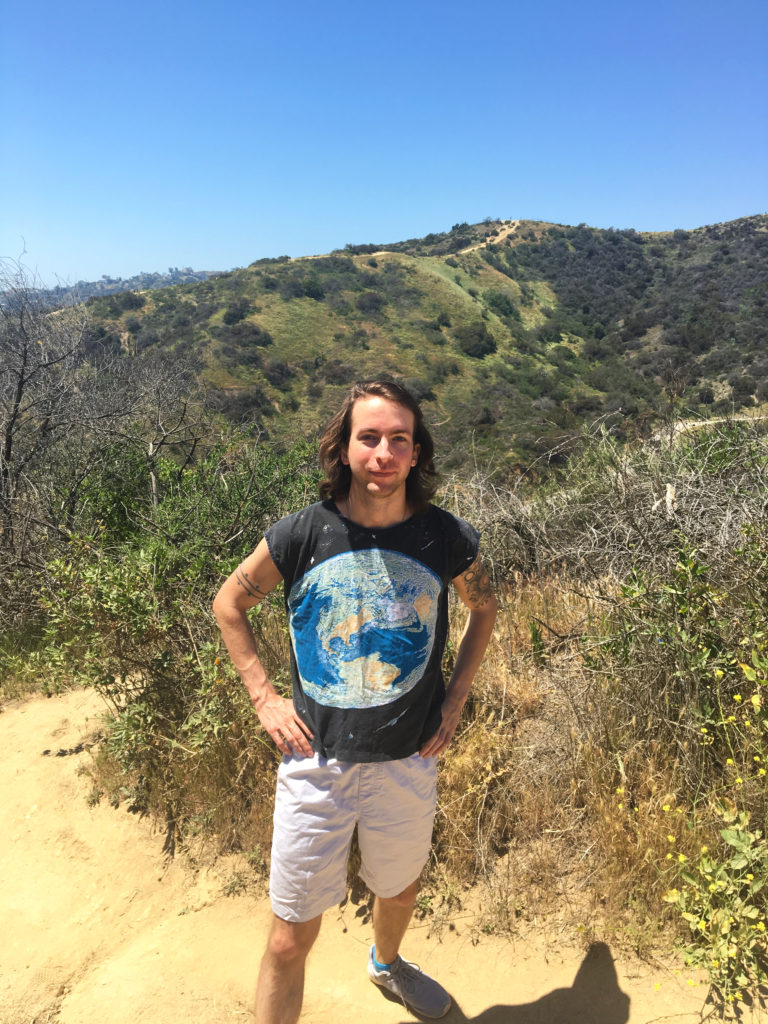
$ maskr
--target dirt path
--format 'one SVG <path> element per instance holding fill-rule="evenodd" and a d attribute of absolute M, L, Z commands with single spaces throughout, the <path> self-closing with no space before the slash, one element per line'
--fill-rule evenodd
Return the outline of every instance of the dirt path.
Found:
<path fill-rule="evenodd" d="M 79 747 L 97 728 L 102 705 L 93 693 L 79 691 L 54 699 L 37 698 L 10 706 L 0 716 L 0 836 L 0 874 L 2 889 L 0 968 L 0 1023 L 14 1024 L 220 1024 L 253 1021 L 250 1011 L 254 978 L 271 915 L 265 898 L 249 895 L 224 897 L 221 887 L 234 870 L 232 861 L 218 864 L 215 869 L 193 873 L 180 862 L 164 865 L 160 839 L 143 820 L 106 806 L 87 806 L 88 780 L 77 772 L 91 755 Z M 447 1024 L 645 1024 L 664 1021 L 689 1024 L 699 1021 L 705 988 L 687 983 L 687 975 L 622 959 L 614 963 L 607 947 L 569 948 L 543 930 L 525 940 L 486 938 L 473 946 L 467 922 L 459 918 L 441 942 L 429 937 L 426 925 L 411 928 L 403 952 L 440 978 L 456 999 Z M 365 962 L 372 929 L 353 909 L 328 914 L 309 964 L 303 1024 L 396 1024 L 413 1019 L 403 1008 L 386 1000 L 366 979 Z"/>
<path fill-rule="evenodd" d="M 501 243 L 516 232 L 520 224 L 520 220 L 514 220 L 500 229 L 497 236 L 488 235 L 480 242 L 459 250 L 457 254 L 463 254 L 477 250 L 489 244 L 497 245 Z"/>

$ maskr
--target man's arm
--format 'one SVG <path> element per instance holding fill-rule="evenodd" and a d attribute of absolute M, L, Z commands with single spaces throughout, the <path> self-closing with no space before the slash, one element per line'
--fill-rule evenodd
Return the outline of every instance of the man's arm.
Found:
<path fill-rule="evenodd" d="M 292 700 L 279 696 L 267 676 L 258 656 L 254 633 L 247 616 L 248 609 L 261 602 L 283 578 L 271 557 L 266 541 L 262 539 L 252 554 L 245 559 L 225 582 L 214 599 L 213 609 L 230 656 L 246 687 L 260 721 L 283 754 L 299 753 L 305 756 L 312 756 L 311 740 L 312 734 L 296 713 Z"/>
<path fill-rule="evenodd" d="M 471 566 L 462 574 L 452 581 L 462 601 L 469 610 L 469 617 L 459 646 L 451 679 L 446 689 L 446 695 L 441 709 L 442 721 L 440 728 L 424 745 L 419 752 L 422 757 L 437 756 L 447 747 L 453 737 L 473 680 L 483 658 L 492 633 L 497 612 L 497 602 L 488 576 L 479 555 Z"/>

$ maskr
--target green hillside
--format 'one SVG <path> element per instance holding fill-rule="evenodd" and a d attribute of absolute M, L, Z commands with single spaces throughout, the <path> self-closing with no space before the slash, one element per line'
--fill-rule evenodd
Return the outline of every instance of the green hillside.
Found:
<path fill-rule="evenodd" d="M 446 455 L 445 467 L 464 465 L 471 447 L 481 460 L 493 456 L 501 469 L 512 470 L 551 450 L 583 422 L 610 413 L 624 426 L 646 422 L 673 401 L 695 413 L 718 412 L 762 402 L 768 394 L 767 314 L 768 217 L 763 215 L 686 232 L 654 234 L 514 221 L 457 224 L 448 232 L 388 245 L 360 244 L 324 257 L 265 260 L 200 283 L 89 300 L 91 343 L 133 357 L 164 349 L 196 359 L 221 411 L 233 420 L 249 419 L 271 436 L 311 434 L 337 404 L 341 393 L 353 379 L 387 373 L 403 378 L 422 400 Z"/>

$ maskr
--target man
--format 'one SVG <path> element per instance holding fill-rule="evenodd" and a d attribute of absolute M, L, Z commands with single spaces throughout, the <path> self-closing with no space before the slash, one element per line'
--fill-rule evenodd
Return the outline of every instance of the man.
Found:
<path fill-rule="evenodd" d="M 493 628 L 497 604 L 478 556 L 478 534 L 471 526 L 429 503 L 436 486 L 432 441 L 414 397 L 393 381 L 374 381 L 355 384 L 321 439 L 322 501 L 278 522 L 220 589 L 213 606 L 227 647 L 250 695 L 258 718 L 284 756 L 278 772 L 270 882 L 274 919 L 259 974 L 256 1001 L 256 1024 L 295 1024 L 301 1011 L 305 960 L 319 932 L 322 913 L 345 898 L 348 848 L 356 824 L 362 861 L 360 875 L 374 894 L 374 942 L 369 955 L 368 976 L 419 1015 L 437 1018 L 448 1012 L 452 1000 L 440 985 L 398 955 L 410 919 L 429 850 L 434 815 L 436 757 L 449 745 Z M 293 699 L 279 697 L 262 667 L 246 613 L 283 580 L 290 628 Z M 440 668 L 447 632 L 447 588 L 451 582 L 470 613 L 446 689 Z"/>

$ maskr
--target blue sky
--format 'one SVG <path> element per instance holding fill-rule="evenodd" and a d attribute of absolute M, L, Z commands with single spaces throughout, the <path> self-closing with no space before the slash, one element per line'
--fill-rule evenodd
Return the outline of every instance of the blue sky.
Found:
<path fill-rule="evenodd" d="M 395 241 L 495 216 L 653 230 L 693 227 L 768 211 L 768 4 L 763 0 L 668 0 L 592 2 L 497 0 L 414 0 L 253 3 L 137 0 L 131 5 L 40 0 L 35 6 L 10 5 L 4 14 L 0 55 L 3 152 L 0 162 L 0 256 L 20 257 L 49 284 L 192 265 L 195 269 L 229 269 L 266 256 L 320 254 L 353 242 Z"/>

